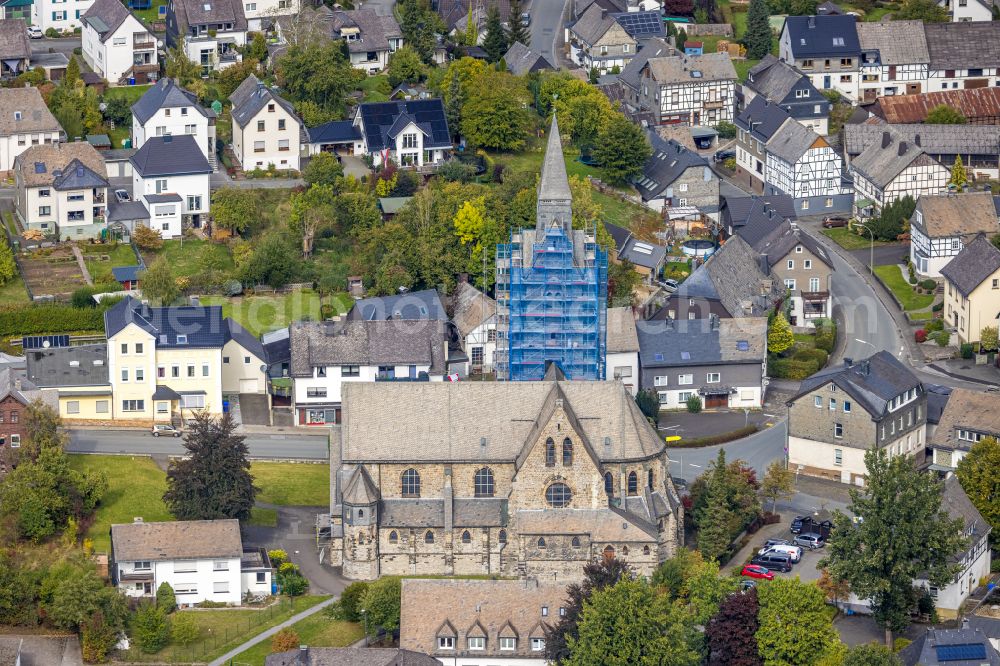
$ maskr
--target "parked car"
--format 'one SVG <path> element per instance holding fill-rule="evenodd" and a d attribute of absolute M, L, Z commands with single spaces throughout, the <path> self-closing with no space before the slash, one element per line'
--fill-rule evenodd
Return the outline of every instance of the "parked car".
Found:
<path fill-rule="evenodd" d="M 811 550 L 820 549 L 825 545 L 825 538 L 817 533 L 810 532 L 800 534 L 794 539 L 795 544 Z"/>
<path fill-rule="evenodd" d="M 781 553 L 789 556 L 793 564 L 798 563 L 801 559 L 802 553 L 802 549 L 800 546 L 788 544 L 779 544 L 763 548 L 758 555 L 765 555 L 771 553 Z"/>
<path fill-rule="evenodd" d="M 37 26 L 28 26 L 27 30 L 27 34 L 30 39 L 40 39 L 44 37 L 44 34 L 41 29 Z"/>
<path fill-rule="evenodd" d="M 156 424 L 152 426 L 151 432 L 152 436 L 156 437 L 165 436 L 180 437 L 182 432 L 170 424 Z"/>
<path fill-rule="evenodd" d="M 736 157 L 736 151 L 733 149 L 723 149 L 725 150 L 720 150 L 715 153 L 713 158 L 715 162 L 722 162 L 728 159 Z"/>
<path fill-rule="evenodd" d="M 128 191 L 124 189 L 116 189 L 114 192 L 116 199 L 119 203 L 130 202 L 130 195 Z"/>
<path fill-rule="evenodd" d="M 797 516 L 791 521 L 790 530 L 793 534 L 799 534 L 812 523 L 811 517 L 805 516 Z"/>
<path fill-rule="evenodd" d="M 741 575 L 746 577 L 767 580 L 773 580 L 774 574 L 769 570 L 766 567 L 752 564 L 749 564 L 744 566 L 741 571 Z"/>
<path fill-rule="evenodd" d="M 529 12 L 523 12 L 520 17 L 521 25 L 525 27 L 530 26 L 531 22 L 531 17 Z"/>
<path fill-rule="evenodd" d="M 765 541 L 762 547 L 762 552 L 767 550 L 774 546 L 783 545 L 789 545 L 792 543 L 788 540 L 784 539 L 773 538 Z"/>
<path fill-rule="evenodd" d="M 676 292 L 679 287 L 679 285 L 677 281 L 673 279 L 666 279 L 660 282 L 661 285 L 666 291 L 671 293 Z"/>
<path fill-rule="evenodd" d="M 825 228 L 835 228 L 846 227 L 848 223 L 848 219 L 841 217 L 826 217 L 821 225 Z"/>
<path fill-rule="evenodd" d="M 788 555 L 781 553 L 769 553 L 764 555 L 759 555 L 751 559 L 750 564 L 764 567 L 771 571 L 790 572 L 793 566 L 791 559 Z"/>

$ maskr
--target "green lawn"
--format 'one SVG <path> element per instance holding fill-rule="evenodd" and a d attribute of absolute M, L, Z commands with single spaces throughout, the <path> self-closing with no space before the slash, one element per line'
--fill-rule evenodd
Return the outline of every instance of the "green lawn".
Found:
<path fill-rule="evenodd" d="M 222 271 L 231 271 L 235 266 L 229 249 L 226 245 L 206 240 L 197 240 L 185 239 L 164 241 L 163 247 L 158 252 L 144 252 L 145 263 L 149 265 L 160 256 L 165 256 L 172 270 L 175 277 L 188 276 L 194 275 L 210 268 Z"/>
<path fill-rule="evenodd" d="M 821 232 L 833 240 L 842 247 L 847 250 L 869 249 L 871 246 L 871 241 L 869 235 L 861 236 L 849 230 L 845 227 L 839 228 L 825 229 Z M 891 244 L 883 241 L 875 241 L 875 246 L 881 246 Z"/>
<path fill-rule="evenodd" d="M 248 524 L 259 526 L 268 527 L 277 527 L 277 510 L 254 507 L 251 511 L 251 517 Z"/>
<path fill-rule="evenodd" d="M 83 471 L 103 471 L 108 479 L 109 487 L 96 512 L 94 521 L 85 536 L 93 540 L 96 552 L 106 552 L 110 551 L 109 532 L 111 523 L 131 523 L 134 517 L 141 517 L 147 521 L 173 520 L 162 500 L 166 487 L 165 473 L 149 458 L 141 457 L 117 456 L 71 455 L 71 463 L 74 468 Z"/>
<path fill-rule="evenodd" d="M 294 624 L 292 628 L 298 633 L 301 644 L 313 647 L 338 647 L 349 646 L 364 637 L 363 625 L 356 623 L 333 620 L 326 616 L 325 612 L 320 612 Z M 235 657 L 232 663 L 250 666 L 264 666 L 266 657 L 271 653 L 269 640 L 260 643 Z"/>
<path fill-rule="evenodd" d="M 137 101 L 152 85 L 138 85 L 134 86 L 108 87 L 103 96 L 104 101 L 108 101 L 113 98 L 120 97 L 124 98 L 131 104 Z"/>
<path fill-rule="evenodd" d="M 364 94 L 363 102 L 382 102 L 387 101 L 392 89 L 387 75 L 381 74 L 380 75 L 370 76 L 363 80 L 359 87 Z"/>
<path fill-rule="evenodd" d="M 328 464 L 261 462 L 253 462 L 251 469 L 256 485 L 261 489 L 257 496 L 257 500 L 264 503 L 293 506 L 327 506 L 330 500 L 329 477 L 330 472 Z"/>
<path fill-rule="evenodd" d="M 259 295 L 229 298 L 222 296 L 207 296 L 201 299 L 203 303 L 209 305 L 221 305 L 223 309 L 223 316 L 231 317 L 255 335 L 285 327 L 291 322 L 304 319 L 321 320 L 321 303 L 333 303 L 336 314 L 346 314 L 353 301 L 347 294 L 335 294 L 325 299 L 310 288 L 280 295 Z"/>
<path fill-rule="evenodd" d="M 917 294 L 904 278 L 898 265 L 884 265 L 875 267 L 875 272 L 886 287 L 892 291 L 903 306 L 903 310 L 920 310 L 930 307 L 934 299 L 934 294 Z"/>
<path fill-rule="evenodd" d="M 136 265 L 137 261 L 135 254 L 130 245 L 122 243 L 105 245 L 93 244 L 80 244 L 79 247 L 84 256 L 86 266 L 95 284 L 104 284 L 114 281 L 110 270 L 114 267 Z M 109 259 L 102 259 L 105 255 Z"/>
<path fill-rule="evenodd" d="M 0 305 L 24 303 L 28 301 L 28 294 L 23 280 L 19 272 L 12 279 L 0 286 Z M 13 214 L 7 214 L 2 216 L 2 223 L 6 225 L 12 235 L 17 236 L 18 230 Z"/>

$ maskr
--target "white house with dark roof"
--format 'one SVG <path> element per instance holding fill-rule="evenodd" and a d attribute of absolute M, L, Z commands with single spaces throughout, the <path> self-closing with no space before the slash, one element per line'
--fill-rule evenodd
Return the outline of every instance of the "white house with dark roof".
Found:
<path fill-rule="evenodd" d="M 246 45 L 248 25 L 243 3 L 239 0 L 172 0 L 167 4 L 167 46 L 175 47 L 182 43 L 187 57 L 202 67 L 203 76 L 243 60 L 240 48 Z"/>
<path fill-rule="evenodd" d="M 926 194 L 918 199 L 911 221 L 911 239 L 910 258 L 918 275 L 934 278 L 940 277 L 943 268 L 980 234 L 984 234 L 988 237 L 1000 232 L 1000 223 L 992 195 L 988 192 L 966 192 L 968 193 Z"/>
<path fill-rule="evenodd" d="M 393 15 L 381 16 L 373 9 L 359 9 L 347 10 L 335 9 L 332 14 L 330 22 L 333 37 L 344 41 L 352 66 L 369 74 L 377 74 L 388 66 L 390 56 L 403 45 L 403 32 Z"/>
<path fill-rule="evenodd" d="M 993 2 L 990 0 L 937 0 L 937 5 L 947 10 L 953 22 L 988 21 L 993 21 Z"/>
<path fill-rule="evenodd" d="M 807 76 L 818 90 L 836 90 L 853 102 L 857 100 L 861 51 L 854 15 L 820 15 L 816 16 L 788 16 L 785 20 L 779 39 L 779 59 L 793 66 Z"/>
<path fill-rule="evenodd" d="M 422 99 L 360 104 L 356 112 L 353 123 L 360 135 L 360 142 L 354 142 L 354 155 L 371 155 L 374 166 L 379 167 L 387 158 L 403 168 L 434 169 L 450 157 L 453 146 L 442 99 Z"/>
<path fill-rule="evenodd" d="M 180 87 L 171 78 L 163 78 L 145 92 L 131 107 L 133 116 L 131 137 L 133 148 L 140 149 L 149 138 L 155 137 L 189 135 L 194 137 L 199 148 L 212 166 L 216 165 L 216 113 L 210 109 L 202 106 L 194 94 Z"/>
<path fill-rule="evenodd" d="M 928 91 L 996 86 L 1000 72 L 1000 23 L 992 21 L 977 21 L 928 24 L 924 26 L 930 57 Z M 978 0 L 971 0 L 971 4 Z"/>
<path fill-rule="evenodd" d="M 654 124 L 670 124 L 715 126 L 721 122 L 732 122 L 735 112 L 737 75 L 728 53 L 711 53 L 699 56 L 673 55 L 649 58 L 638 74 L 638 109 L 651 113 Z"/>
<path fill-rule="evenodd" d="M 232 136 L 233 149 L 244 170 L 265 169 L 272 165 L 280 170 L 299 170 L 302 124 L 292 105 L 251 73 L 229 97 L 232 103 L 231 116 L 233 121 Z"/>
<path fill-rule="evenodd" d="M 108 183 L 104 163 L 100 155 L 88 142 L 61 143 L 34 145 L 15 158 L 14 171 L 16 189 L 15 212 L 24 228 L 38 230 L 47 236 L 62 239 L 83 239 L 96 238 L 105 227 L 105 213 Z"/>
<path fill-rule="evenodd" d="M 748 77 L 743 86 L 744 105 L 751 103 L 757 96 L 761 96 L 770 103 L 778 106 L 797 121 L 821 135 L 825 135 L 828 130 L 828 121 L 831 104 L 816 88 L 807 76 L 793 66 L 768 53 L 760 62 L 749 70 Z"/>
<path fill-rule="evenodd" d="M 867 102 L 881 96 L 923 93 L 927 85 L 930 57 L 923 21 L 916 20 L 898 20 L 900 21 L 857 22 L 856 27 L 861 53 L 858 99 Z"/>
<path fill-rule="evenodd" d="M 941 274 L 945 279 L 945 293 L 943 315 L 945 322 L 953 328 L 961 343 L 979 342 L 983 328 L 1000 326 L 1000 249 L 994 246 L 985 235 L 979 235 L 941 269 Z"/>
<path fill-rule="evenodd" d="M 766 160 L 764 178 L 766 194 L 787 194 L 793 198 L 798 213 L 803 215 L 849 211 L 853 200 L 851 191 L 844 183 L 842 159 L 827 140 L 793 119 L 788 118 L 771 136 L 765 145 Z"/>
<path fill-rule="evenodd" d="M 300 0 L 243 0 L 244 14 L 247 20 L 247 31 L 258 32 L 276 25 L 279 17 L 293 16 L 299 13 L 301 6 Z"/>
<path fill-rule="evenodd" d="M 936 194 L 945 191 L 950 175 L 949 170 L 931 157 L 918 145 L 889 130 L 884 130 L 878 143 L 873 143 L 850 162 L 849 170 L 853 178 L 855 192 L 853 205 L 854 215 L 863 218 L 871 217 L 887 205 L 908 195 L 916 199 L 922 195 Z"/>
<path fill-rule="evenodd" d="M 8 171 L 12 169 L 16 157 L 32 146 L 59 142 L 63 131 L 59 123 L 48 109 L 38 88 L 0 88 L 0 108 L 4 109 L 0 116 L 0 171 Z"/>
<path fill-rule="evenodd" d="M 44 32 L 52 28 L 61 33 L 71 32 L 81 27 L 81 18 L 91 6 L 94 0 L 38 0 L 31 3 L 31 24 L 40 28 Z"/>
<path fill-rule="evenodd" d="M 96 0 L 82 17 L 82 56 L 93 71 L 103 77 L 112 85 L 120 85 L 132 82 L 139 84 L 154 82 L 158 78 L 159 68 L 157 53 L 157 39 L 139 19 L 118 0 Z"/>
<path fill-rule="evenodd" d="M 212 170 L 192 135 L 166 136 L 149 138 L 130 159 L 133 169 L 133 200 L 143 202 L 149 213 L 150 226 L 159 231 L 165 239 L 181 236 L 185 224 L 199 229 L 205 221 L 210 209 L 210 178 Z"/>
<path fill-rule="evenodd" d="M 614 242 L 614 247 L 608 247 L 612 259 L 618 262 L 629 261 L 634 266 L 634 270 L 651 283 L 658 278 L 665 261 L 666 250 L 664 246 L 640 240 L 629 229 L 604 221 L 605 228 Z"/>
<path fill-rule="evenodd" d="M 111 543 L 109 570 L 112 584 L 129 598 L 154 598 L 159 585 L 166 583 L 173 589 L 178 607 L 189 608 L 205 601 L 240 607 L 247 596 L 270 596 L 272 572 L 271 563 L 264 549 L 243 549 L 239 521 L 234 519 L 162 522 L 147 522 L 137 517 L 133 523 L 113 524 L 110 529 Z"/>
<path fill-rule="evenodd" d="M 849 161 L 855 158 L 868 147 L 882 140 L 884 132 L 888 131 L 921 148 L 928 155 L 949 169 L 959 155 L 969 174 L 975 174 L 976 180 L 998 177 L 998 147 L 1000 143 L 1000 125 L 984 124 L 962 124 L 952 125 L 915 123 L 863 124 L 846 124 L 843 129 L 843 143 L 845 158 Z"/>

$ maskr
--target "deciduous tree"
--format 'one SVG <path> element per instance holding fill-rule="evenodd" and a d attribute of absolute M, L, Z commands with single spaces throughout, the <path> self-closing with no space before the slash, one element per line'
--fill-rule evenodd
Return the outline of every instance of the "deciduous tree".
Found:
<path fill-rule="evenodd" d="M 875 644 L 870 643 L 856 646 L 848 650 L 844 656 L 842 666 L 903 666 L 903 661 L 887 647 L 883 645 Z"/>
<path fill-rule="evenodd" d="M 401 588 L 400 578 L 392 576 L 386 576 L 368 584 L 363 596 L 362 606 L 367 613 L 369 631 L 373 632 L 380 627 L 386 631 L 391 633 L 398 629 L 400 620 Z"/>
<path fill-rule="evenodd" d="M 941 104 L 931 109 L 925 118 L 925 124 L 965 124 L 967 121 L 966 117 L 958 110 L 946 104 Z"/>
<path fill-rule="evenodd" d="M 337 40 L 332 40 L 322 44 L 310 45 L 294 45 L 278 58 L 275 68 L 276 77 L 285 94 L 298 108 L 300 104 L 310 103 L 330 119 L 343 117 L 347 95 L 354 90 L 364 77 L 364 73 L 352 67 Z"/>
<path fill-rule="evenodd" d="M 310 185 L 324 185 L 335 186 L 344 173 L 343 166 L 334 154 L 327 152 L 321 152 L 311 157 L 307 166 L 303 169 L 302 178 Z"/>
<path fill-rule="evenodd" d="M 10 246 L 4 238 L 0 241 L 0 284 L 5 284 L 15 277 L 18 271 L 13 252 Z"/>
<path fill-rule="evenodd" d="M 461 131 L 473 145 L 496 150 L 518 150 L 524 145 L 528 128 L 527 105 L 530 99 L 527 90 L 522 81 L 506 72 L 487 70 L 475 79 L 474 85 L 464 91 L 465 100 L 462 109 Z"/>
<path fill-rule="evenodd" d="M 165 611 L 149 601 L 141 603 L 135 614 L 132 623 L 132 636 L 142 651 L 148 654 L 156 653 L 168 644 L 170 637 L 170 621 Z"/>
<path fill-rule="evenodd" d="M 161 256 L 145 269 L 140 271 L 138 275 L 143 295 L 150 300 L 163 306 L 170 305 L 179 295 L 179 290 L 166 257 Z"/>
<path fill-rule="evenodd" d="M 165 69 L 167 77 L 174 79 L 181 87 L 188 87 L 195 81 L 201 78 L 201 66 L 189 58 L 186 53 L 186 40 L 182 37 L 173 48 L 167 48 Z"/>
<path fill-rule="evenodd" d="M 183 445 L 190 456 L 171 460 L 167 475 L 167 490 L 162 499 L 177 520 L 228 519 L 248 520 L 258 488 L 254 486 L 244 436 L 235 433 L 236 425 L 229 412 L 216 419 L 204 412 L 198 412 Z"/>
<path fill-rule="evenodd" d="M 989 351 L 996 350 L 998 346 L 998 326 L 986 326 L 981 329 L 980 336 L 980 345 L 983 350 Z"/>
<path fill-rule="evenodd" d="M 394 88 L 404 82 L 416 83 L 422 81 L 426 76 L 426 69 L 418 52 L 411 45 L 404 45 L 398 49 L 390 56 L 388 72 L 390 86 Z"/>
<path fill-rule="evenodd" d="M 446 31 L 442 20 L 435 11 L 431 9 L 427 0 L 401 0 L 397 5 L 400 17 L 400 26 L 403 33 L 405 43 L 413 47 L 425 63 L 429 64 L 433 61 L 435 49 L 437 48 L 437 35 Z"/>
<path fill-rule="evenodd" d="M 1000 531 L 1000 476 L 996 473 L 1000 466 L 1000 443 L 995 437 L 985 437 L 971 446 L 970 452 L 959 461 L 956 472 L 959 482 L 971 501 L 990 525 L 996 530 Z"/>
<path fill-rule="evenodd" d="M 173 615 L 170 622 L 171 628 L 171 641 L 181 646 L 185 646 L 189 645 L 197 640 L 201 633 L 200 625 L 195 621 L 193 613 L 180 612 Z"/>
<path fill-rule="evenodd" d="M 758 585 L 759 610 L 758 615 L 759 627 L 756 634 L 759 653 L 766 665 L 797 665 L 805 666 L 818 663 L 823 658 L 842 649 L 838 634 L 832 623 L 832 617 L 826 606 L 823 593 L 814 584 L 803 582 L 797 578 L 776 578 Z"/>
<path fill-rule="evenodd" d="M 609 183 L 616 185 L 624 185 L 642 172 L 643 165 L 651 154 L 651 149 L 642 129 L 619 113 L 614 113 L 600 129 L 593 153 L 595 158 L 602 168 L 605 177 Z"/>
<path fill-rule="evenodd" d="M 132 239 L 140 249 L 150 251 L 156 251 L 163 247 L 163 240 L 161 231 L 145 225 L 137 225 L 132 233 Z"/>
<path fill-rule="evenodd" d="M 778 460 L 773 462 L 769 465 L 761 482 L 761 494 L 763 499 L 771 503 L 771 512 L 774 513 L 776 509 L 776 502 L 780 499 L 790 499 L 794 493 L 794 474 L 788 469 L 783 461 Z"/>
<path fill-rule="evenodd" d="M 939 5 L 933 0 L 907 0 L 903 3 L 902 8 L 893 12 L 892 18 L 896 20 L 920 20 L 926 23 L 944 23 L 950 21 L 950 16 L 947 9 Z"/>
<path fill-rule="evenodd" d="M 892 646 L 892 633 L 907 627 L 912 600 L 913 579 L 920 577 L 939 587 L 947 584 L 961 568 L 951 560 L 965 543 L 961 520 L 950 518 L 942 506 L 943 485 L 936 477 L 917 471 L 907 456 L 889 456 L 885 450 L 871 449 L 865 455 L 867 482 L 865 489 L 851 488 L 848 509 L 858 521 L 840 512 L 835 512 L 834 525 L 836 536 L 828 546 L 828 556 L 820 565 L 829 568 L 831 576 L 848 582 L 853 593 L 860 598 L 870 600 L 875 620 L 886 632 L 886 645 Z"/>
<path fill-rule="evenodd" d="M 756 633 L 759 626 L 758 617 L 759 606 L 756 589 L 751 588 L 745 592 L 729 594 L 721 603 L 718 612 L 708 623 L 705 630 L 708 656 L 707 661 L 708 666 L 763 666 L 763 661 L 758 651 Z"/>

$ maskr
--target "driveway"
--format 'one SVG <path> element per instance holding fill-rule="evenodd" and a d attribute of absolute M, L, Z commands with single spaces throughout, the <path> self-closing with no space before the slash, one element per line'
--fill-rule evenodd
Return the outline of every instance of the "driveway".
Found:
<path fill-rule="evenodd" d="M 360 157 L 346 155 L 341 157 L 341 162 L 344 169 L 344 175 L 352 175 L 359 180 L 363 177 L 371 174 L 371 171 Z"/>
<path fill-rule="evenodd" d="M 900 264 L 904 255 L 908 256 L 910 249 L 910 243 L 908 242 L 894 243 L 874 247 L 874 263 L 876 266 Z M 871 248 L 850 251 L 850 254 L 859 262 L 867 267 L 871 258 Z"/>

